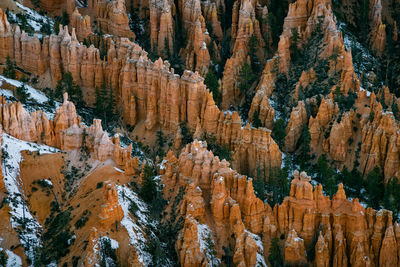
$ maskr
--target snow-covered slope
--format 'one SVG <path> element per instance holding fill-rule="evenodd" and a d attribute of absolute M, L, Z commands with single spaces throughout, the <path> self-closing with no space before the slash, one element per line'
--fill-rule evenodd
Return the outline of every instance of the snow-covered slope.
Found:
<path fill-rule="evenodd" d="M 3 132 L 2 136 L 3 140 L 2 147 L 3 156 L 2 167 L 3 179 L 8 195 L 8 199 L 11 210 L 10 212 L 11 216 L 10 222 L 18 234 L 21 244 L 24 248 L 28 258 L 33 259 L 34 257 L 34 248 L 40 246 L 40 237 L 42 232 L 42 228 L 35 217 L 30 212 L 25 202 L 25 198 L 22 181 L 19 176 L 20 172 L 20 163 L 22 160 L 21 151 L 27 150 L 30 151 L 36 151 L 42 154 L 59 152 L 56 148 L 23 141 L 15 138 Z"/>

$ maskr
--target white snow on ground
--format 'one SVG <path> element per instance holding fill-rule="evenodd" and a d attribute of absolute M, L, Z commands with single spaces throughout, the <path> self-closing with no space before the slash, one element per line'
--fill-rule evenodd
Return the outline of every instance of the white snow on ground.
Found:
<path fill-rule="evenodd" d="M 347 25 L 342 22 L 338 22 L 338 29 L 343 33 L 343 39 L 346 50 L 352 49 L 353 64 L 355 72 L 359 79 L 363 73 L 367 78 L 371 71 L 377 73 L 377 68 L 379 68 L 380 64 L 379 60 L 373 56 L 369 49 L 358 41 L 356 37 L 347 29 Z M 369 80 L 364 78 L 361 82 L 362 89 L 369 89 L 372 85 Z M 371 93 L 367 90 L 367 95 Z"/>
<path fill-rule="evenodd" d="M 9 98 L 13 98 L 14 96 L 13 92 L 10 90 L 4 89 L 0 89 L 0 95 L 3 95 L 6 99 Z M 0 85 L 1 87 L 1 83 Z"/>
<path fill-rule="evenodd" d="M 114 167 L 115 170 L 119 172 L 123 173 L 126 172 L 116 167 Z"/>
<path fill-rule="evenodd" d="M 24 6 L 21 4 L 17 2 L 16 1 L 17 6 L 26 12 L 28 24 L 36 31 L 40 31 L 41 27 L 42 27 L 43 23 L 50 23 L 51 28 L 52 28 L 54 23 L 50 18 L 41 15 L 37 12 L 36 11 Z"/>
<path fill-rule="evenodd" d="M 148 211 L 147 205 L 139 199 L 137 195 L 132 190 L 125 186 L 117 185 L 118 197 L 119 203 L 122 208 L 124 213 L 124 217 L 121 222 L 121 223 L 126 229 L 128 233 L 130 242 L 131 245 L 139 250 L 138 252 L 139 260 L 142 263 L 146 266 L 150 265 L 152 262 L 152 258 L 150 254 L 145 250 L 147 239 L 146 241 L 145 233 L 139 225 L 135 221 L 130 214 L 129 209 L 131 202 L 135 202 L 138 207 L 138 211 L 134 212 L 138 219 L 139 224 L 144 225 L 149 225 L 150 223 L 145 213 L 149 212 Z"/>
<path fill-rule="evenodd" d="M 22 266 L 22 261 L 20 257 L 11 251 L 9 250 L 7 250 L 5 251 L 8 257 L 7 263 L 6 267 L 17 267 Z"/>
<path fill-rule="evenodd" d="M 361 92 L 362 91 L 366 91 L 366 95 L 369 97 L 371 94 L 371 92 L 366 90 L 361 86 L 360 87 Z"/>
<path fill-rule="evenodd" d="M 110 241 L 111 249 L 112 249 L 116 250 L 119 246 L 119 242 L 107 236 L 103 236 L 98 239 L 94 239 L 92 240 L 95 244 L 93 247 L 93 255 L 95 255 L 95 257 L 93 258 L 89 258 L 88 261 L 90 264 L 97 260 L 94 258 L 101 257 L 101 246 L 104 240 L 106 240 Z M 110 266 L 115 266 L 115 263 L 113 259 L 108 257 L 104 259 L 107 267 Z M 96 262 L 94 265 L 95 266 L 99 266 Z"/>
<path fill-rule="evenodd" d="M 79 8 L 84 8 L 85 6 L 83 2 L 83 1 L 80 0 L 76 0 L 76 6 Z"/>
<path fill-rule="evenodd" d="M 42 92 L 26 84 L 25 85 L 25 86 L 31 98 L 37 102 L 38 103 L 43 104 L 45 103 L 49 100 L 46 95 Z M 0 81 L 4 81 L 16 87 L 22 86 L 24 84 L 23 82 L 7 78 L 1 75 L 0 76 Z"/>
<path fill-rule="evenodd" d="M 264 258 L 263 253 L 264 247 L 263 249 L 263 244 L 261 238 L 257 235 L 254 234 L 247 230 L 245 230 L 248 235 L 252 237 L 255 241 L 258 247 L 257 254 L 257 261 L 256 266 L 267 267 L 267 265 Z"/>
<path fill-rule="evenodd" d="M 20 257 L 11 251 L 6 249 L 6 250 L 0 247 L 0 252 L 3 251 L 5 252 L 8 258 L 7 259 L 7 263 L 5 267 L 18 267 L 22 266 L 22 261 Z M 3 239 L 1 237 L 0 240 L 0 245 Z"/>
<path fill-rule="evenodd" d="M 10 79 L 0 75 L 0 95 L 3 95 L 6 99 L 7 103 L 16 101 L 14 94 L 11 90 L 5 89 L 1 89 L 2 83 L 4 81 L 14 86 L 19 86 L 24 84 L 28 91 L 32 100 L 40 104 L 45 104 L 49 100 L 46 95 L 42 92 L 26 84 L 16 80 Z M 60 102 L 55 101 L 55 107 L 48 106 L 47 108 L 42 110 L 46 115 L 49 120 L 53 120 L 55 114 L 57 109 L 61 106 Z M 38 109 L 29 103 L 26 104 L 23 104 L 23 107 L 30 113 Z"/>
<path fill-rule="evenodd" d="M 200 251 L 205 255 L 208 261 L 209 262 L 207 266 L 211 266 L 210 263 L 212 260 L 212 266 L 218 266 L 221 264 L 221 260 L 217 257 L 213 255 L 212 256 L 212 251 L 209 250 L 207 242 L 212 242 L 212 244 L 215 244 L 213 238 L 212 240 L 211 232 L 210 228 L 205 224 L 199 224 L 197 221 L 197 236 L 200 247 Z M 207 239 L 211 238 L 211 240 L 207 240 Z"/>
<path fill-rule="evenodd" d="M 26 255 L 33 260 L 33 248 L 39 246 L 40 237 L 42 229 L 41 225 L 37 221 L 35 217 L 33 217 L 26 205 L 23 196 L 24 195 L 22 181 L 20 180 L 19 173 L 20 162 L 22 161 L 21 151 L 25 150 L 34 151 L 38 151 L 42 154 L 58 152 L 59 150 L 51 147 L 28 142 L 17 139 L 5 133 L 2 134 L 3 140 L 2 149 L 7 152 L 7 154 L 3 153 L 2 172 L 4 177 L 3 180 L 8 193 L 9 204 L 11 209 L 10 214 L 11 216 L 10 221 L 14 229 L 18 232 L 19 236 L 20 242 L 25 249 Z"/>
<path fill-rule="evenodd" d="M 42 180 L 47 183 L 48 186 L 53 187 L 53 185 L 51 181 L 47 179 Z"/>

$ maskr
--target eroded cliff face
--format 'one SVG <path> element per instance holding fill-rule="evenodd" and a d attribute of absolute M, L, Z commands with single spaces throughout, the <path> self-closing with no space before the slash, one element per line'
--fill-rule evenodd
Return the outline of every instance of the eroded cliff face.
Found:
<path fill-rule="evenodd" d="M 396 266 L 398 262 L 397 252 L 398 248 L 397 233 L 400 229 L 398 224 L 392 224 L 392 212 L 385 210 L 375 211 L 370 208 L 366 209 L 355 199 L 349 202 L 341 184 L 332 199 L 323 195 L 323 189 L 321 185 L 314 187 L 310 184 L 311 178 L 306 174 L 295 171 L 289 196 L 280 205 L 276 205 L 273 209 L 254 195 L 252 180 L 235 172 L 226 161 L 221 161 L 206 149 L 206 143 L 196 141 L 185 147 L 177 159 L 171 151 L 164 160 L 161 179 L 165 186 L 163 190 L 165 196 L 172 201 L 178 197 L 178 187 L 184 193 L 179 207 L 179 215 L 185 219 L 176 247 L 181 266 L 201 266 L 213 260 L 217 263 L 222 256 L 231 255 L 234 263 L 240 266 L 263 266 L 267 260 L 268 252 L 272 238 L 279 238 L 285 263 L 297 264 L 306 262 L 320 266 L 345 266 L 349 265 L 362 266 Z M 207 236 L 215 246 L 215 257 L 212 259 L 203 245 Z M 311 260 L 305 256 L 311 253 L 315 253 Z M 222 247 L 229 248 L 229 253 Z"/>
<path fill-rule="evenodd" d="M 231 169 L 225 160 L 221 161 L 206 149 L 206 144 L 196 141 L 186 146 L 180 154 L 179 158 L 175 157 L 173 153 L 169 152 L 163 163 L 165 167 L 162 173 L 161 179 L 165 186 L 163 190 L 165 197 L 173 199 L 177 196 L 179 187 L 185 192 L 179 207 L 180 211 L 179 216 L 184 217 L 184 225 L 180 233 L 176 247 L 179 257 L 181 266 L 202 266 L 206 264 L 216 264 L 226 252 L 223 247 L 233 251 L 233 262 L 239 266 L 253 266 L 257 265 L 266 266 L 263 257 L 263 247 L 260 237 L 254 234 L 262 232 L 262 214 L 265 208 L 263 202 L 255 197 L 251 180 Z M 204 244 L 208 237 L 215 246 L 215 252 L 208 251 Z M 216 255 L 211 258 L 212 252 Z"/>
<path fill-rule="evenodd" d="M 31 142 L 35 142 L 58 148 L 64 151 L 80 150 L 84 146 L 88 149 L 88 153 L 93 153 L 94 158 L 100 161 L 105 161 L 111 158 L 115 163 L 129 174 L 135 173 L 138 166 L 138 159 L 131 156 L 132 146 L 122 148 L 119 143 L 119 135 L 109 139 L 107 132 L 103 131 L 100 120 L 95 119 L 92 125 L 88 127 L 80 123 L 80 117 L 78 117 L 74 104 L 68 100 L 68 96 L 65 92 L 64 98 L 64 102 L 56 112 L 53 121 L 48 119 L 45 113 L 41 110 L 35 111 L 30 114 L 25 110 L 20 102 L 6 103 L 2 96 L 0 119 L 3 130 L 10 135 L 21 140 Z"/>
<path fill-rule="evenodd" d="M 4 63 L 9 55 L 19 68 L 38 76 L 42 84 L 56 84 L 65 72 L 71 72 L 74 80 L 83 90 L 85 101 L 91 105 L 95 102 L 95 89 L 105 83 L 114 90 L 122 120 L 141 141 L 161 130 L 170 138 L 172 150 L 163 160 L 157 158 L 154 164 L 159 170 L 164 196 L 169 202 L 164 220 L 179 225 L 179 219 L 184 221 L 175 245 L 179 263 L 184 266 L 216 265 L 231 257 L 234 264 L 240 266 L 266 266 L 272 240 L 277 238 L 285 263 L 319 266 L 398 266 L 400 226 L 393 222 L 392 213 L 386 210 L 376 211 L 362 206 L 357 199 L 347 200 L 342 184 L 332 199 L 326 196 L 321 185 L 317 185 L 304 173 L 294 172 L 290 194 L 281 204 L 272 207 L 255 197 L 252 178 L 260 167 L 267 173 L 282 166 L 282 154 L 271 133 L 277 119 L 282 119 L 286 124 L 282 151 L 292 156 L 297 154 L 304 127 L 309 129 L 311 154 L 317 158 L 324 154 L 332 167 L 353 169 L 354 165 L 365 177 L 376 165 L 384 172 L 385 182 L 400 176 L 398 121 L 391 112 L 393 103 L 400 104 L 400 100 L 385 87 L 377 86 L 371 94 L 360 87 L 361 80 L 368 79 L 373 83 L 373 72 L 359 76 L 359 63 L 354 63 L 348 37 L 343 35 L 330 0 L 291 0 L 275 55 L 266 62 L 261 77 L 248 88 L 254 94 L 248 114 L 249 120 L 244 122 L 236 111 L 224 111 L 231 107 L 240 107 L 244 97 L 238 88 L 240 69 L 244 62 L 251 64 L 249 41 L 253 35 L 256 39 L 256 52 L 262 62 L 274 49 L 268 2 L 234 1 L 230 33 L 233 54 L 226 63 L 221 82 L 222 104 L 218 107 L 203 81 L 211 62 L 220 60 L 221 43 L 225 36 L 220 13 L 226 11 L 225 1 L 168 1 L 132 2 L 91 0 L 85 8 L 70 9 L 72 28 L 62 27 L 58 35 L 45 36 L 40 40 L 9 24 L 4 13 L 0 9 L 0 62 Z M 145 175 L 144 162 L 132 156 L 132 146 L 121 148 L 118 135 L 110 138 L 96 118 L 91 126 L 83 126 L 73 104 L 66 98 L 51 121 L 43 111 L 26 112 L 21 103 L 8 103 L 1 98 L 0 119 L 4 132 L 22 140 L 46 144 L 67 152 L 68 157 L 86 150 L 90 153 L 97 169 L 69 189 L 67 203 L 76 208 L 73 223 L 86 211 L 79 207 L 83 198 L 94 205 L 88 227 L 76 231 L 78 240 L 88 240 L 87 244 L 79 242 L 63 261 L 71 262 L 73 256 L 84 254 L 83 265 L 93 266 L 101 259 L 95 252 L 104 236 L 111 232 L 111 237 L 124 244 L 117 251 L 122 263 L 131 266 L 145 266 L 149 263 L 142 257 L 139 244 L 125 242 L 134 239 L 129 227 L 122 230 L 118 228 L 128 218 L 139 221 L 132 212 L 127 216 L 127 205 L 122 202 L 127 197 L 139 202 L 127 188 L 120 185 L 132 181 L 141 186 Z M 369 14 L 371 31 L 368 41 L 377 55 L 384 55 L 388 38 L 397 41 L 398 32 L 395 20 L 385 10 L 388 1 L 371 0 Z M 126 11 L 129 6 L 140 9 L 141 18 L 149 16 L 150 47 L 166 60 L 149 61 L 147 52 L 134 42 Z M 36 193 L 29 191 L 35 158 L 25 154 L 23 178 L 33 208 L 42 224 L 48 214 L 39 208 L 41 203 L 50 209 L 53 200 L 43 192 Z M 180 77 L 167 61 L 180 31 L 188 34 L 179 55 L 188 69 Z M 224 145 L 232 151 L 231 164 L 214 156 L 200 140 L 212 135 L 218 144 Z M 102 60 L 99 49 L 78 42 L 90 37 L 95 28 L 113 35 L 103 38 L 108 51 Z M 197 140 L 182 148 L 185 127 Z M 134 234 L 148 238 L 143 227 L 134 228 Z M 253 128 L 256 111 L 263 127 Z M 66 163 L 68 159 L 55 159 L 48 157 L 46 161 Z M 278 106 L 279 97 L 288 99 L 283 108 Z M 0 179 L 0 199 L 5 190 L 5 183 Z M 341 99 L 350 102 L 353 96 L 356 102 L 344 107 Z M 18 243 L 17 237 L 10 235 L 10 246 Z M 392 26 L 394 36 L 387 36 L 387 27 Z M 0 229 L 10 229 L 8 223 L 0 223 Z M 56 188 L 55 196 L 62 195 L 62 190 Z M 40 158 L 40 169 L 45 165 Z M 299 61 L 299 52 L 305 61 Z M 104 182 L 99 188 L 92 186 Z M 216 51 L 211 55 L 211 45 Z"/>
<path fill-rule="evenodd" d="M 224 70 L 221 93 L 222 95 L 222 99 L 221 108 L 228 109 L 232 105 L 237 106 L 238 103 L 242 95 L 238 87 L 239 79 L 239 73 L 245 61 L 248 61 L 248 56 L 249 50 L 248 43 L 253 33 L 256 37 L 257 41 L 257 46 L 264 47 L 265 43 L 261 33 L 259 20 L 256 19 L 256 9 L 255 7 L 256 3 L 252 1 L 236 1 L 233 6 L 232 17 L 232 23 L 231 32 L 232 42 L 234 45 L 232 55 L 232 57 L 227 60 Z"/>
<path fill-rule="evenodd" d="M 89 15 L 91 19 L 96 25 L 98 31 L 110 34 L 116 36 L 130 38 L 135 38 L 135 34 L 131 30 L 129 26 L 129 18 L 127 12 L 125 0 L 114 0 L 110 1 L 100 0 L 87 0 L 87 6 L 79 9 L 80 12 L 85 15 Z"/>
<path fill-rule="evenodd" d="M 352 170 L 355 159 L 359 164 L 358 169 L 364 175 L 369 173 L 374 167 L 378 166 L 383 172 L 385 179 L 385 183 L 394 177 L 399 177 L 398 168 L 398 160 L 399 156 L 398 147 L 398 123 L 391 112 L 384 112 L 381 103 L 376 100 L 384 94 L 387 103 L 397 103 L 398 99 L 391 94 L 387 88 L 382 88 L 379 92 L 378 98 L 373 92 L 368 97 L 365 91 L 359 90 L 355 105 L 356 109 L 341 114 L 336 103 L 330 99 L 323 99 L 315 117 L 311 116 L 308 125 L 310 131 L 311 139 L 310 146 L 313 153 L 325 153 L 340 167 L 346 166 Z"/>

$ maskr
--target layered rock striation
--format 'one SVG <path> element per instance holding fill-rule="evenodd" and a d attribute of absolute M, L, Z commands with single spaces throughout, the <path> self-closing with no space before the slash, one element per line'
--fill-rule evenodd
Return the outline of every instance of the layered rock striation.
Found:
<path fill-rule="evenodd" d="M 240 266 L 262 266 L 267 262 L 268 252 L 272 239 L 277 238 L 282 240 L 279 242 L 286 264 L 315 264 L 315 266 L 390 266 L 396 266 L 398 262 L 398 241 L 400 228 L 397 223 L 393 224 L 392 213 L 386 210 L 376 211 L 370 208 L 365 208 L 355 199 L 351 201 L 347 199 L 342 184 L 332 199 L 323 195 L 323 187 L 318 184 L 315 188 L 310 184 L 311 178 L 305 173 L 294 172 L 290 193 L 281 204 L 272 208 L 254 196 L 252 180 L 233 171 L 226 161 L 221 161 L 206 149 L 205 143 L 195 141 L 184 148 L 177 159 L 170 151 L 162 164 L 161 179 L 165 186 L 163 190 L 165 196 L 172 200 L 177 196 L 178 188 L 182 188 L 185 192 L 179 207 L 179 214 L 185 219 L 176 247 L 182 266 L 201 266 L 210 262 L 208 255 L 202 248 L 202 235 L 210 238 L 214 244 L 216 259 L 227 255 L 226 248 L 231 249 L 234 263 Z M 314 252 L 315 258 L 305 256 Z"/>
<path fill-rule="evenodd" d="M 80 117 L 78 117 L 74 104 L 68 100 L 67 94 L 65 94 L 63 103 L 56 112 L 53 121 L 48 119 L 45 113 L 41 110 L 35 111 L 30 114 L 25 110 L 20 102 L 6 103 L 3 96 L 1 99 L 1 105 L 0 122 L 4 131 L 12 136 L 25 141 L 41 143 L 67 151 L 78 150 L 87 151 L 87 153 L 93 153 L 94 159 L 101 161 L 105 161 L 110 158 L 128 174 L 134 174 L 138 166 L 138 159 L 132 157 L 131 153 L 132 149 L 132 145 L 122 149 L 119 143 L 119 135 L 109 139 L 108 133 L 103 131 L 100 120 L 94 120 L 93 125 L 87 127 L 80 123 Z"/>

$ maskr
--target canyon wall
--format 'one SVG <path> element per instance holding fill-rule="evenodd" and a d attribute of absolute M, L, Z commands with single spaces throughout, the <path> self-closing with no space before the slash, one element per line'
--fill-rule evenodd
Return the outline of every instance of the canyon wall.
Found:
<path fill-rule="evenodd" d="M 65 92 L 63 103 L 56 112 L 53 121 L 48 119 L 45 113 L 41 110 L 35 111 L 30 114 L 25 110 L 20 102 L 6 103 L 4 97 L 1 97 L 0 112 L 0 121 L 3 131 L 14 137 L 25 141 L 41 143 L 66 151 L 79 150 L 86 150 L 90 153 L 93 152 L 95 160 L 104 161 L 111 158 L 119 167 L 125 170 L 127 174 L 131 174 L 135 173 L 138 166 L 138 159 L 131 157 L 132 145 L 122 149 L 119 143 L 119 135 L 109 139 L 107 132 L 103 131 L 100 120 L 95 119 L 92 125 L 88 127 L 80 123 L 80 119 L 77 115 L 74 104 L 68 100 L 68 96 Z"/>
<path fill-rule="evenodd" d="M 179 215 L 184 218 L 184 224 L 179 236 L 176 248 L 178 252 L 181 266 L 201 266 L 212 261 L 202 245 L 202 236 L 207 235 L 215 245 L 216 257 L 220 258 L 227 254 L 223 247 L 231 249 L 234 264 L 241 266 L 263 266 L 267 260 L 272 238 L 278 238 L 284 257 L 285 264 L 313 264 L 317 266 L 397 266 L 400 232 L 400 225 L 392 223 L 392 213 L 386 210 L 376 211 L 369 208 L 365 209 L 356 199 L 351 201 L 347 199 L 342 185 L 338 185 L 338 190 L 332 199 L 323 195 L 323 187 L 318 184 L 315 188 L 310 184 L 311 178 L 305 173 L 294 172 L 290 193 L 281 204 L 272 208 L 254 196 L 252 180 L 231 169 L 228 162 L 220 160 L 207 150 L 205 143 L 195 141 L 185 147 L 177 159 L 171 151 L 163 162 L 161 179 L 165 186 L 163 190 L 165 197 L 172 200 L 177 197 L 177 188 L 183 188 L 185 192 L 179 207 Z M 315 257 L 307 259 L 306 254 L 314 253 Z"/>
<path fill-rule="evenodd" d="M 15 60 L 16 64 L 25 70 L 38 75 L 47 75 L 54 83 L 61 79 L 63 73 L 69 71 L 77 84 L 82 87 L 84 98 L 89 103 L 94 103 L 95 87 L 100 88 L 105 81 L 114 91 L 119 101 L 119 109 L 125 124 L 135 126 L 143 122 L 147 131 L 154 131 L 159 124 L 165 132 L 174 133 L 178 130 L 180 123 L 186 121 L 192 134 L 199 126 L 199 130 L 215 135 L 220 144 L 226 144 L 234 153 L 234 165 L 239 171 L 254 174 L 257 166 L 280 167 L 281 163 L 281 154 L 278 147 L 271 137 L 269 130 L 261 129 L 254 129 L 249 126 L 243 127 L 239 115 L 235 112 L 223 112 L 218 109 L 203 82 L 203 78 L 196 73 L 187 71 L 180 77 L 174 74 L 174 70 L 169 68 L 169 62 L 164 62 L 160 59 L 153 63 L 147 57 L 147 53 L 137 45 L 125 38 L 115 40 L 109 40 L 110 47 L 105 61 L 101 60 L 99 50 L 93 46 L 87 47 L 78 42 L 74 30 L 69 34 L 67 26 L 60 30 L 60 34 L 44 38 L 43 44 L 35 37 L 28 36 L 25 32 L 21 32 L 18 26 L 13 30 L 4 19 L 4 30 L 0 32 L 0 37 L 5 42 L 8 49 L 4 51 L 4 55 L 9 55 Z"/>

